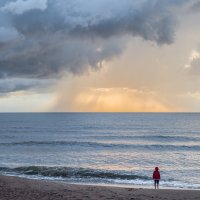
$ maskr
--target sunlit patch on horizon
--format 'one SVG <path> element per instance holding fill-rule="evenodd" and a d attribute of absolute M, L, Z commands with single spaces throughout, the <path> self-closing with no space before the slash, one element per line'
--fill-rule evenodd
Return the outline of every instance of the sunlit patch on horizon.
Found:
<path fill-rule="evenodd" d="M 171 111 L 171 109 L 162 103 L 158 101 L 156 96 L 157 96 L 156 92 L 139 90 L 126 88 L 91 88 L 93 89 L 88 89 L 84 91 L 81 91 L 79 94 L 75 95 L 74 100 L 75 108 L 77 108 L 77 111 L 81 111 L 102 112 L 164 112 Z"/>

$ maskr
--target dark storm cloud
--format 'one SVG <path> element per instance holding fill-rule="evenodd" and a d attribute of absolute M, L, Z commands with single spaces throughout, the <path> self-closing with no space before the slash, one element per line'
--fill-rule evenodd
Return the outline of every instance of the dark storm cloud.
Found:
<path fill-rule="evenodd" d="M 101 67 L 101 63 L 110 59 L 120 54 L 125 46 L 123 36 L 130 35 L 140 37 L 146 40 L 155 42 L 159 45 L 172 43 L 174 37 L 175 19 L 170 8 L 176 4 L 180 5 L 186 1 L 181 0 L 171 1 L 149 0 L 126 0 L 122 1 L 118 0 L 95 0 L 91 1 L 73 0 L 61 0 L 57 1 L 53 0 L 32 0 L 22 1 L 24 0 L 10 1 L 8 0 L 0 2 L 0 78 L 14 77 L 42 79 L 55 78 L 60 76 L 63 71 L 69 71 L 75 74 L 82 74 L 90 68 L 97 69 Z"/>
<path fill-rule="evenodd" d="M 148 1 L 139 7 L 132 3 L 134 1 L 126 0 L 127 3 L 117 3 L 120 5 L 115 6 L 116 0 L 108 1 L 113 3 L 114 8 L 110 7 L 106 9 L 101 7 L 98 9 L 94 7 L 98 5 L 99 0 L 89 9 L 94 9 L 94 11 L 88 10 L 86 2 L 82 5 L 77 4 L 72 4 L 73 1 L 61 1 L 58 5 L 53 1 L 49 0 L 48 7 L 44 11 L 38 10 L 31 10 L 20 15 L 16 15 L 12 16 L 12 22 L 15 28 L 22 34 L 28 37 L 37 37 L 42 36 L 45 34 L 54 34 L 58 32 L 62 33 L 66 40 L 70 37 L 76 37 L 76 39 L 84 38 L 85 39 L 89 39 L 99 37 L 107 40 L 109 37 L 122 35 L 126 34 L 130 34 L 134 36 L 139 36 L 145 39 L 154 41 L 160 44 L 171 43 L 173 40 L 174 19 L 165 5 L 165 7 L 158 1 Z M 122 4 L 122 8 L 119 7 Z"/>
<path fill-rule="evenodd" d="M 200 11 L 200 1 L 198 0 L 196 0 L 190 7 L 190 11 L 194 12 L 195 10 L 196 12 Z"/>

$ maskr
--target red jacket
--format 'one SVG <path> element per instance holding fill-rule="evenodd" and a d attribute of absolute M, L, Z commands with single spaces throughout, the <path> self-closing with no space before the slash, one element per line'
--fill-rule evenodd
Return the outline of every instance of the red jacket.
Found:
<path fill-rule="evenodd" d="M 153 173 L 153 179 L 158 180 L 160 180 L 160 172 L 157 170 L 156 169 Z"/>

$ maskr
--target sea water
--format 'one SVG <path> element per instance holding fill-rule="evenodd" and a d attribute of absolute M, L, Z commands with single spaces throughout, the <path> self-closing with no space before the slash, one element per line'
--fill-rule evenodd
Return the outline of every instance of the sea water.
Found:
<path fill-rule="evenodd" d="M 17 176 L 38 179 L 48 179 L 73 183 L 124 185 L 131 186 L 138 185 L 142 187 L 153 187 L 152 174 L 155 166 L 159 167 L 161 175 L 160 187 L 194 189 L 200 189 L 200 113 L 0 113 L 0 174 Z"/>

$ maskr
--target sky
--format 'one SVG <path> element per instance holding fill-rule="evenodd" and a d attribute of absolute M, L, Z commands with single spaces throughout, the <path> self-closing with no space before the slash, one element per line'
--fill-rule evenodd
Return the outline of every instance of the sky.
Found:
<path fill-rule="evenodd" d="M 79 0 L 0 0 L 0 112 L 200 112 L 200 0 Z"/>

